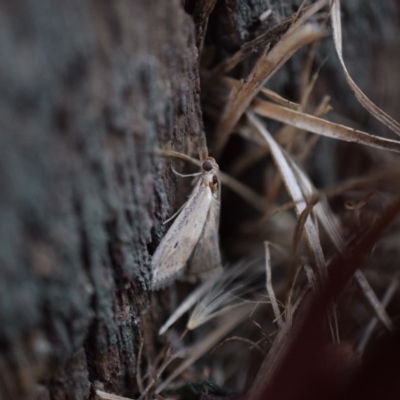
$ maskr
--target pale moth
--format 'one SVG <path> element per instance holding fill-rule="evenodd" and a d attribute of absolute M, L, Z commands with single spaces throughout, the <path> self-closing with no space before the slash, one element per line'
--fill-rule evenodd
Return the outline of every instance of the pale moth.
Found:
<path fill-rule="evenodd" d="M 198 173 L 199 177 L 188 200 L 157 248 L 153 256 L 151 264 L 152 274 L 152 290 L 158 289 L 183 273 L 189 278 L 205 277 L 221 270 L 221 259 L 218 240 L 219 210 L 220 212 L 218 166 L 213 158 L 207 157 L 202 164 L 202 171 Z"/>

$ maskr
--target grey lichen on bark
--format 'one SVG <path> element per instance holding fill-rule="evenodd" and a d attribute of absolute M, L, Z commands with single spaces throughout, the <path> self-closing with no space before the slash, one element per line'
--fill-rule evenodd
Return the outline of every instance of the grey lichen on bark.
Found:
<path fill-rule="evenodd" d="M 153 152 L 166 144 L 181 152 L 196 151 L 197 142 L 203 133 L 198 95 L 199 85 L 193 23 L 177 1 L 168 2 L 118 1 L 74 1 L 55 3 L 45 0 L 32 2 L 24 0 L 18 3 L 2 1 L 0 5 L 0 182 L 0 264 L 0 337 L 1 393 L 3 399 L 46 398 L 89 398 L 92 382 L 101 382 L 105 389 L 115 393 L 137 395 L 136 371 L 138 344 L 142 333 L 141 316 L 150 306 L 148 288 L 150 277 L 149 258 L 166 228 L 161 223 L 171 214 L 176 183 L 164 161 Z"/>

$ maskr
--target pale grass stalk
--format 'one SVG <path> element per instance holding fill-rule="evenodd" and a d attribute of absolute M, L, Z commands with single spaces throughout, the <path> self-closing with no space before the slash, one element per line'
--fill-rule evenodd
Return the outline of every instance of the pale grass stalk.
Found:
<path fill-rule="evenodd" d="M 303 25 L 305 23 L 313 16 L 317 14 L 323 7 L 328 4 L 328 0 L 321 0 L 317 1 L 306 9 L 301 15 L 300 14 L 300 12 L 303 8 L 306 2 L 306 1 L 303 0 L 302 4 L 301 4 L 298 12 L 297 13 L 301 16 L 289 27 L 288 34 L 289 34 L 293 32 Z"/>
<path fill-rule="evenodd" d="M 173 313 L 168 319 L 162 326 L 159 330 L 158 334 L 161 335 L 165 333 L 182 315 L 189 311 L 192 306 L 198 302 L 199 298 L 205 294 L 211 287 L 215 285 L 215 280 L 219 278 L 212 277 L 204 282 L 189 295 Z"/>
<path fill-rule="evenodd" d="M 96 396 L 95 400 L 134 400 L 129 398 L 116 395 L 108 393 L 105 392 L 100 390 L 96 390 L 95 392 Z"/>
<path fill-rule="evenodd" d="M 144 339 L 145 338 L 141 337 L 140 342 L 139 351 L 138 351 L 136 367 L 136 379 L 139 391 L 142 392 L 143 392 L 144 389 L 142 376 L 141 373 L 141 367 L 140 369 L 141 364 L 142 352 L 144 343 Z"/>
<path fill-rule="evenodd" d="M 309 7 L 304 10 L 304 6 L 307 0 L 304 0 L 300 6 L 297 12 L 292 15 L 273 28 L 257 37 L 249 42 L 243 44 L 239 50 L 231 56 L 216 65 L 210 73 L 207 79 L 224 78 L 222 75 L 233 69 L 237 65 L 248 57 L 252 53 L 258 51 L 260 48 L 269 46 L 271 41 L 283 36 L 294 22 L 298 20 L 300 15 L 305 13 L 307 11 L 308 18 L 315 13 L 315 4 Z M 328 1 L 323 0 L 324 4 Z"/>
<path fill-rule="evenodd" d="M 319 202 L 315 205 L 314 210 L 324 229 L 333 244 L 339 253 L 344 253 L 345 247 L 340 231 L 340 227 L 338 222 L 330 208 L 324 196 L 319 195 L 309 178 L 286 152 L 286 157 L 289 161 L 293 169 L 297 174 L 300 185 L 305 196 L 318 198 Z M 364 295 L 372 307 L 377 316 L 389 331 L 393 331 L 394 327 L 393 323 L 387 313 L 385 309 L 377 297 L 362 271 L 359 268 L 355 273 L 355 278 L 358 285 L 361 289 Z"/>
<path fill-rule="evenodd" d="M 253 165 L 259 161 L 267 155 L 269 151 L 267 148 L 258 146 L 248 151 L 240 156 L 231 168 L 230 172 L 233 176 L 237 176 L 242 174 L 247 168 Z"/>
<path fill-rule="evenodd" d="M 378 298 L 376 294 L 370 285 L 363 272 L 359 268 L 355 273 L 356 282 L 361 289 L 363 293 L 372 307 L 376 315 L 383 324 L 389 331 L 393 332 L 395 328 L 393 323 L 386 311 L 385 306 Z"/>
<path fill-rule="evenodd" d="M 326 114 L 330 111 L 332 110 L 332 108 L 329 104 L 331 97 L 327 95 L 324 95 L 321 101 L 316 109 L 313 116 L 320 117 Z"/>
<path fill-rule="evenodd" d="M 295 103 L 284 98 L 275 92 L 267 88 L 263 87 L 261 90 L 261 93 L 276 103 L 285 107 L 295 110 L 299 110 L 301 106 L 297 103 Z"/>
<path fill-rule="evenodd" d="M 305 269 L 307 279 L 311 287 L 314 291 L 317 290 L 315 275 L 313 269 L 308 265 L 304 265 L 304 271 Z"/>
<path fill-rule="evenodd" d="M 253 111 L 262 116 L 314 133 L 324 136 L 349 142 L 354 142 L 380 149 L 396 152 L 400 152 L 400 141 L 388 139 L 376 136 L 342 125 L 331 122 L 305 113 L 293 110 L 268 102 L 256 98 L 253 102 L 251 107 Z"/>
<path fill-rule="evenodd" d="M 219 124 L 217 129 L 218 135 L 218 140 L 216 148 L 216 154 L 218 155 L 224 147 L 229 135 L 254 98 L 265 84 L 282 65 L 300 48 L 306 45 L 322 38 L 326 33 L 324 29 L 315 24 L 309 24 L 298 26 L 298 20 L 294 25 L 296 29 L 291 28 L 268 53 L 264 52 L 259 59 L 251 72 L 238 89 L 233 88 L 230 94 Z"/>
<path fill-rule="evenodd" d="M 182 358 L 186 354 L 186 350 L 182 350 L 178 352 L 169 356 L 167 360 L 163 363 L 157 371 L 156 376 L 153 378 L 137 400 L 143 400 L 156 383 L 156 382 L 161 376 L 164 371 L 168 366 L 171 362 L 178 358 Z"/>
<path fill-rule="evenodd" d="M 292 254 L 293 258 L 295 258 L 299 244 L 305 228 L 305 223 L 307 219 L 312 217 L 312 214 L 315 203 L 314 201 L 310 201 L 302 212 L 298 218 L 293 234 L 293 239 Z M 314 222 L 314 225 L 316 233 L 319 236 L 318 224 Z"/>
<path fill-rule="evenodd" d="M 295 175 L 278 144 L 274 140 L 270 134 L 265 128 L 261 121 L 249 112 L 247 115 L 249 120 L 270 147 L 271 153 L 280 172 L 284 180 L 287 189 L 292 199 L 296 201 L 295 208 L 298 218 L 301 214 L 306 208 L 307 204 Z M 317 231 L 310 216 L 308 216 L 305 222 L 305 230 L 311 252 L 314 256 L 317 265 L 321 275 L 321 277 L 326 277 L 326 264 L 319 238 L 317 234 Z"/>
<path fill-rule="evenodd" d="M 191 315 L 189 320 L 187 324 L 187 329 L 193 330 L 213 319 L 217 317 L 225 314 L 232 310 L 243 306 L 249 304 L 245 301 L 241 301 L 237 303 L 233 304 L 225 304 L 231 302 L 232 302 L 232 295 L 230 291 L 225 293 L 221 293 L 218 297 L 211 300 L 207 297 L 198 303 Z"/>
<path fill-rule="evenodd" d="M 231 268 L 225 268 L 222 274 L 215 279 L 215 283 L 208 291 L 204 292 L 204 296 L 199 297 L 198 301 L 190 316 L 187 326 L 189 330 L 195 329 L 214 318 L 221 315 L 225 314 L 229 311 L 252 302 L 243 300 L 242 297 L 259 289 L 259 274 L 260 270 L 256 268 L 257 264 L 253 262 L 246 263 L 240 262 Z"/>
<path fill-rule="evenodd" d="M 196 28 L 196 44 L 198 48 L 199 60 L 203 48 L 204 40 L 207 29 L 209 17 L 215 6 L 217 0 L 205 0 L 196 2 L 194 16 Z"/>
<path fill-rule="evenodd" d="M 229 342 L 236 341 L 242 342 L 247 344 L 250 345 L 250 349 L 254 348 L 255 349 L 260 352 L 262 356 L 266 356 L 267 353 L 256 343 L 247 338 L 236 336 L 231 336 L 233 337 L 226 338 L 223 342 L 219 344 L 210 351 L 210 354 L 214 353 L 214 352 L 225 344 Z"/>
<path fill-rule="evenodd" d="M 271 260 L 269 247 L 269 243 L 265 242 L 265 254 L 266 276 L 266 288 L 274 313 L 275 317 L 275 321 L 277 322 L 279 327 L 283 327 L 282 326 L 284 322 L 282 319 L 282 315 L 279 308 L 273 287 L 272 282 Z"/>
<path fill-rule="evenodd" d="M 373 116 L 383 123 L 395 133 L 400 136 L 400 124 L 377 106 L 363 93 L 353 80 L 348 72 L 344 62 L 342 51 L 342 32 L 341 25 L 340 4 L 340 0 L 331 0 L 331 19 L 333 31 L 333 35 L 335 47 L 344 72 L 345 77 L 348 84 L 358 100 Z"/>
<path fill-rule="evenodd" d="M 378 323 L 378 319 L 375 315 L 369 323 L 366 328 L 363 336 L 358 346 L 357 347 L 357 351 L 361 354 L 363 353 L 375 328 Z M 390 284 L 387 288 L 383 297 L 380 303 L 384 308 L 389 304 L 393 297 L 397 293 L 399 286 L 399 281 L 397 276 Z"/>
<path fill-rule="evenodd" d="M 208 351 L 215 346 L 217 342 L 221 340 L 225 336 L 239 324 L 245 320 L 248 316 L 249 310 L 246 308 L 241 308 L 230 314 L 221 320 L 220 324 L 207 335 L 200 343 L 196 343 L 192 346 L 192 350 L 187 351 L 192 355 L 184 361 L 173 371 L 171 375 L 158 386 L 156 393 L 160 393 L 168 387 L 171 382 L 175 380 L 178 376 L 188 368 Z"/>
<path fill-rule="evenodd" d="M 296 202 L 295 209 L 299 218 L 303 211 L 307 208 L 307 204 L 300 187 L 297 181 L 296 176 L 279 146 L 258 118 L 248 111 L 247 116 L 250 122 L 255 128 L 259 134 L 263 137 L 270 148 L 271 153 L 284 181 L 286 187 L 293 200 L 302 199 L 304 201 Z M 318 288 L 327 278 L 327 269 L 325 260 L 317 229 L 310 215 L 308 215 L 304 223 L 304 229 L 311 254 L 313 255 L 319 272 L 319 277 Z M 333 338 L 337 343 L 339 341 L 337 326 L 337 319 L 333 302 L 330 308 L 329 319 L 331 330 L 333 333 Z"/>
<path fill-rule="evenodd" d="M 291 286 L 287 300 L 287 302 L 285 312 L 285 319 L 286 323 L 291 324 L 292 322 L 293 313 L 292 300 L 293 295 L 296 282 L 301 271 L 301 267 L 299 266 L 296 271 L 295 276 L 291 285 Z"/>
<path fill-rule="evenodd" d="M 258 18 L 260 22 L 264 22 L 272 13 L 272 10 L 270 9 L 268 9 L 262 13 Z"/>

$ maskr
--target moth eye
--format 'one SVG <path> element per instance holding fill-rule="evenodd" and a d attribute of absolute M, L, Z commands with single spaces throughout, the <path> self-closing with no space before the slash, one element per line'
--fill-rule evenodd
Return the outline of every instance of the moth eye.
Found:
<path fill-rule="evenodd" d="M 207 160 L 203 163 L 202 167 L 204 171 L 211 171 L 213 169 L 213 165 L 212 162 Z"/>

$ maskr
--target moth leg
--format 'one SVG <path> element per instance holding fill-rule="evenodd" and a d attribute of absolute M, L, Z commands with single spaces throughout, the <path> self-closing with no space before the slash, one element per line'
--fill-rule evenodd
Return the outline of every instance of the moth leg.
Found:
<path fill-rule="evenodd" d="M 202 174 L 202 172 L 195 173 L 191 174 L 182 174 L 178 172 L 171 166 L 171 168 L 174 174 L 181 177 L 189 177 L 198 176 Z"/>
<path fill-rule="evenodd" d="M 175 218 L 182 210 L 186 204 L 188 202 L 185 202 L 173 215 L 163 222 L 164 226 L 166 224 Z"/>

